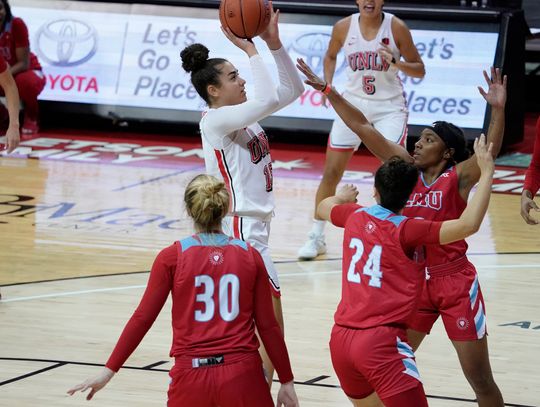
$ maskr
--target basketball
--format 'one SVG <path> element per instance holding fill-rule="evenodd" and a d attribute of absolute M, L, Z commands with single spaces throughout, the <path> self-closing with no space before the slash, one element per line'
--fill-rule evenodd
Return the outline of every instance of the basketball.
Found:
<path fill-rule="evenodd" d="M 268 0 L 221 0 L 220 9 L 220 20 L 223 27 L 227 27 L 238 37 L 246 39 L 250 39 L 262 33 L 267 27 L 270 21 L 271 12 Z"/>

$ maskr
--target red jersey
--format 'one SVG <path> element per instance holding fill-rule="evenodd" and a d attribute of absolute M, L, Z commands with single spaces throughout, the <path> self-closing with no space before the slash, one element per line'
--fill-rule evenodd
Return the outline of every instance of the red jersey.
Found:
<path fill-rule="evenodd" d="M 468 204 L 464 201 L 459 192 L 459 182 L 457 173 L 454 167 L 450 167 L 437 178 L 431 185 L 427 185 L 421 172 L 416 185 L 403 211 L 403 215 L 412 218 L 420 218 L 435 221 L 443 221 L 447 220 L 458 219 Z M 449 263 L 465 256 L 468 246 L 465 240 L 458 241 L 444 245 L 434 245 L 426 248 L 426 266 L 429 267 Z"/>
<path fill-rule="evenodd" d="M 4 58 L 0 55 L 0 73 L 3 73 L 7 68 L 8 67 L 6 62 Z"/>
<path fill-rule="evenodd" d="M 424 278 L 424 268 L 423 249 L 421 245 L 438 243 L 441 223 L 408 218 L 395 214 L 379 205 L 366 208 L 354 204 L 336 205 L 331 211 L 331 221 L 335 226 L 345 227 L 343 244 L 342 281 L 342 297 L 334 317 L 336 325 L 357 329 L 363 329 L 392 324 L 405 325 L 415 310 Z"/>
<path fill-rule="evenodd" d="M 525 179 L 524 188 L 525 189 L 530 191 L 533 197 L 534 197 L 540 188 L 540 115 L 536 124 L 536 136 L 532 158 L 531 162 L 527 170 Z"/>
<path fill-rule="evenodd" d="M 293 379 L 291 368 L 282 332 L 274 316 L 267 273 L 262 258 L 256 250 L 243 241 L 230 238 L 223 234 L 198 234 L 180 241 L 163 250 L 156 259 L 152 268 L 147 288 L 139 306 L 126 326 L 106 366 L 115 371 L 119 369 L 138 345 L 155 320 L 170 293 L 172 293 L 172 314 L 173 340 L 170 356 L 202 357 L 241 352 L 257 352 L 259 344 L 255 331 L 255 325 L 283 384 Z"/>
<path fill-rule="evenodd" d="M 29 48 L 29 36 L 27 27 L 23 20 L 15 16 L 11 21 L 7 21 L 3 32 L 0 33 L 0 55 L 4 57 L 8 64 L 12 66 L 17 63 L 16 50 L 18 48 Z M 30 52 L 29 57 L 30 59 L 29 70 L 40 70 L 42 69 L 35 54 Z"/>

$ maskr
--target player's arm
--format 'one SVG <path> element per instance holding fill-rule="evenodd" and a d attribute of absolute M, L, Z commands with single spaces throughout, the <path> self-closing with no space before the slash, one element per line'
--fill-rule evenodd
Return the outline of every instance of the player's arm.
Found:
<path fill-rule="evenodd" d="M 380 44 L 381 46 L 379 52 L 384 59 L 408 76 L 418 78 L 423 78 L 425 75 L 425 67 L 421 57 L 413 41 L 411 33 L 408 27 L 401 19 L 394 17 L 392 20 L 392 31 L 398 48 L 403 58 L 392 62 L 393 57 L 390 48 L 385 44 Z"/>
<path fill-rule="evenodd" d="M 491 67 L 491 77 L 489 77 L 486 71 L 482 71 L 488 87 L 487 93 L 482 87 L 478 87 L 480 93 L 486 101 L 491 107 L 491 114 L 486 143 L 493 143 L 492 153 L 494 159 L 496 158 L 500 151 L 502 144 L 505 126 L 505 113 L 507 77 L 502 75 L 501 69 L 497 68 Z M 466 200 L 471 189 L 478 181 L 480 174 L 480 170 L 476 158 L 473 156 L 462 162 L 457 164 L 456 169 L 459 179 L 460 194 Z"/>
<path fill-rule="evenodd" d="M 260 34 L 260 38 L 264 40 L 269 48 L 278 69 L 279 84 L 277 88 L 278 106 L 276 110 L 283 108 L 298 98 L 304 90 L 303 82 L 295 68 L 295 66 L 286 49 L 284 48 L 279 35 L 279 10 L 275 12 L 270 1 L 271 13 L 271 18 L 268 27 L 264 32 Z"/>
<path fill-rule="evenodd" d="M 336 112 L 350 129 L 359 137 L 372 153 L 382 161 L 385 161 L 394 156 L 398 156 L 408 162 L 413 162 L 413 159 L 404 147 L 386 139 L 383 135 L 374 128 L 361 111 L 348 102 L 342 95 L 329 85 L 323 80 L 313 73 L 310 67 L 301 59 L 297 59 L 297 68 L 307 77 L 305 83 L 320 91 L 325 91 L 333 107 Z"/>
<path fill-rule="evenodd" d="M 334 25 L 328 47 L 323 60 L 323 74 L 324 78 L 327 83 L 332 83 L 335 72 L 338 55 L 343 46 L 351 20 L 351 16 L 350 16 L 340 20 Z"/>
<path fill-rule="evenodd" d="M 6 132 L 6 149 L 9 154 L 18 146 L 20 141 L 19 124 L 19 111 L 20 101 L 17 86 L 13 77 L 5 62 L 2 61 L 4 66 L 3 70 L 0 74 L 0 86 L 4 91 L 9 118 L 9 126 Z"/>
<path fill-rule="evenodd" d="M 172 245 L 161 251 L 154 261 L 145 292 L 138 307 L 126 325 L 104 369 L 97 375 L 68 390 L 68 394 L 72 395 L 78 391 L 83 392 L 87 389 L 91 389 L 87 396 L 87 400 L 91 399 L 95 393 L 103 388 L 126 361 L 139 344 L 154 322 L 165 303 L 172 286 L 172 273 L 176 267 L 177 245 Z"/>
<path fill-rule="evenodd" d="M 480 138 L 475 140 L 474 147 L 477 162 L 481 172 L 479 182 L 474 196 L 458 219 L 443 222 L 440 231 L 440 243 L 444 244 L 463 239 L 478 231 L 488 208 L 494 171 L 494 164 L 492 152 L 492 144 L 486 145 L 483 134 Z"/>
<path fill-rule="evenodd" d="M 339 205 L 343 205 L 349 203 L 355 203 L 358 192 L 355 186 L 348 184 L 340 188 L 340 189 L 335 196 L 329 197 L 320 202 L 317 208 L 317 216 L 324 220 L 331 221 L 334 225 L 343 227 L 344 221 L 340 224 L 335 224 L 336 220 L 332 218 L 332 212 L 335 207 Z M 360 208 L 357 204 L 350 207 L 349 212 L 343 214 L 338 217 L 346 220 L 349 214 Z"/>

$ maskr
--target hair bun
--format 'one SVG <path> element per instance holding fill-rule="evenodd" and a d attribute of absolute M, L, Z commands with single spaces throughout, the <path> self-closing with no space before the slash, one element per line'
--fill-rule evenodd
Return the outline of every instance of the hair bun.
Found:
<path fill-rule="evenodd" d="M 194 72 L 203 68 L 208 60 L 209 52 L 208 48 L 201 44 L 197 43 L 189 46 L 182 50 L 180 54 L 182 62 L 182 68 L 187 72 Z"/>

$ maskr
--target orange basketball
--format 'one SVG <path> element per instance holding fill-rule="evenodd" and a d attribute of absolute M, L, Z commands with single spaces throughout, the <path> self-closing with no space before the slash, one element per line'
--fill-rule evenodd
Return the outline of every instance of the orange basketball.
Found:
<path fill-rule="evenodd" d="M 220 9 L 220 20 L 223 27 L 228 27 L 236 36 L 241 38 L 250 39 L 262 33 L 267 27 L 270 21 L 271 12 L 268 0 L 221 0 Z"/>

